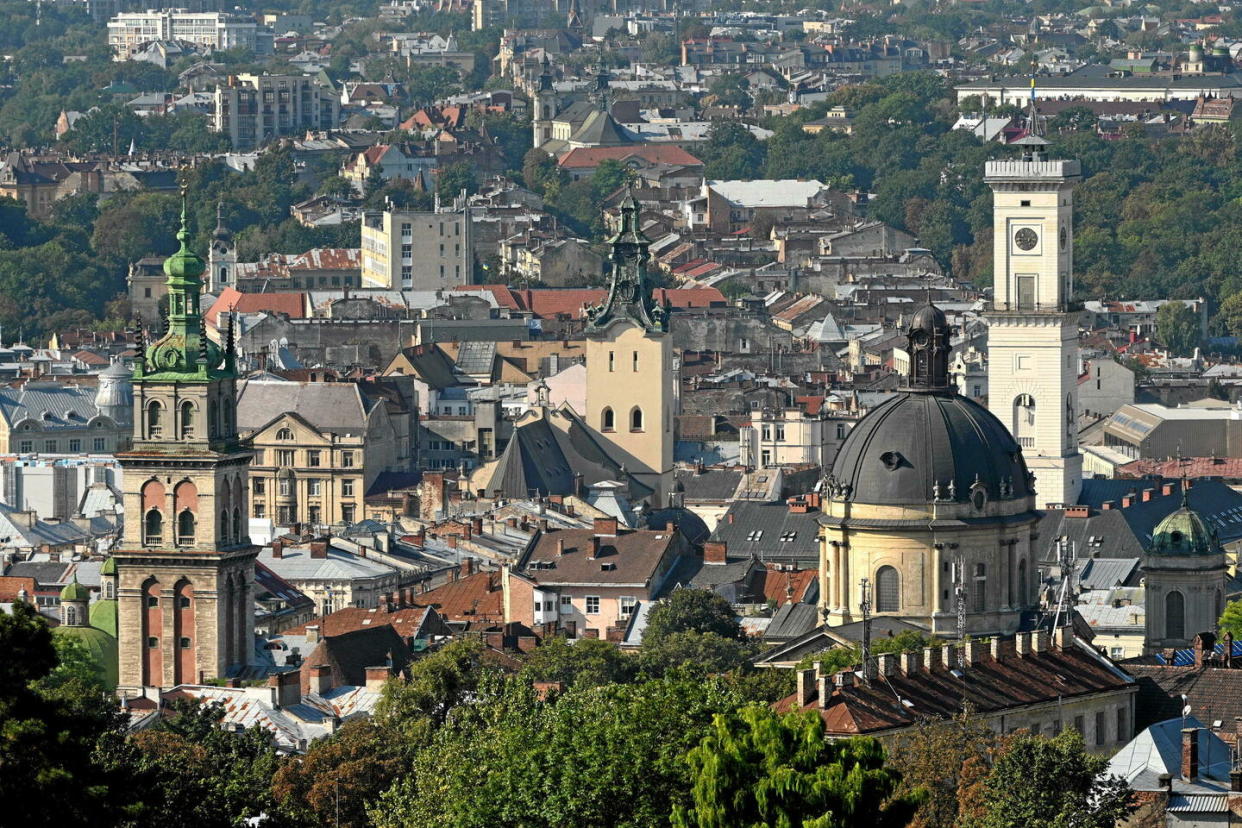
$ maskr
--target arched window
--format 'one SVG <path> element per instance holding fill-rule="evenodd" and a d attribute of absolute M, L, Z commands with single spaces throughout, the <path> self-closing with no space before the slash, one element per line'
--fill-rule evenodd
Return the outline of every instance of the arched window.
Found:
<path fill-rule="evenodd" d="M 193 402 L 186 400 L 181 403 L 179 408 L 180 416 L 179 428 L 183 438 L 192 438 L 194 435 L 194 406 Z"/>
<path fill-rule="evenodd" d="M 615 415 L 613 411 L 609 406 L 603 409 L 601 416 L 601 429 L 606 432 L 615 430 Z"/>
<path fill-rule="evenodd" d="M 228 270 L 227 266 L 221 266 L 219 269 L 219 280 L 221 284 L 227 284 L 228 280 Z"/>
<path fill-rule="evenodd" d="M 276 439 L 279 441 L 293 441 L 293 432 L 288 427 L 283 427 L 276 432 Z"/>
<path fill-rule="evenodd" d="M 1020 394 L 1014 399 L 1012 417 L 1012 433 L 1020 446 L 1025 448 L 1034 446 L 1035 422 L 1035 399 L 1029 394 Z"/>
<path fill-rule="evenodd" d="M 631 411 L 630 418 L 630 431 L 642 431 L 644 427 L 644 418 L 641 408 L 636 407 Z"/>
<path fill-rule="evenodd" d="M 876 599 L 875 603 L 877 612 L 897 612 L 900 608 L 900 587 L 899 574 L 893 566 L 884 566 L 877 571 L 875 580 L 876 588 Z"/>
<path fill-rule="evenodd" d="M 151 400 L 147 406 L 147 433 L 149 438 L 158 438 L 162 436 L 163 423 L 162 422 L 162 404 L 157 400 Z"/>
<path fill-rule="evenodd" d="M 70 605 L 65 607 L 65 624 L 68 626 L 77 626 L 77 607 Z"/>
<path fill-rule="evenodd" d="M 241 542 L 243 535 L 241 528 L 241 512 L 239 507 L 235 506 L 233 510 L 232 531 L 233 532 L 232 539 L 235 542 Z"/>
<path fill-rule="evenodd" d="M 178 543 L 184 545 L 193 544 L 195 535 L 195 520 L 194 513 L 187 509 L 179 513 L 177 521 L 177 527 Z"/>
<path fill-rule="evenodd" d="M 226 508 L 221 510 L 219 524 L 219 538 L 221 542 L 229 542 L 231 538 L 230 533 L 231 529 L 230 524 L 230 511 Z"/>
<path fill-rule="evenodd" d="M 104 598 L 110 600 L 115 598 L 115 587 L 113 582 L 110 579 L 104 583 Z"/>
<path fill-rule="evenodd" d="M 981 612 L 986 609 L 986 566 L 982 563 L 976 563 L 974 573 L 974 611 Z"/>
<path fill-rule="evenodd" d="M 151 509 L 146 514 L 144 530 L 144 542 L 148 544 L 158 543 L 162 542 L 163 515 L 158 509 Z"/>
<path fill-rule="evenodd" d="M 1185 602 L 1183 594 L 1175 590 L 1168 593 L 1165 598 L 1165 637 L 1169 639 L 1185 639 Z"/>
<path fill-rule="evenodd" d="M 633 351 L 632 356 L 632 372 L 639 372 L 639 351 Z"/>

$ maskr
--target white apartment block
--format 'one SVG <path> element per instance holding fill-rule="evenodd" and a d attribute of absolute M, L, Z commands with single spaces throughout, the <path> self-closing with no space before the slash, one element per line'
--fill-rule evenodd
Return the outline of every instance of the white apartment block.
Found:
<path fill-rule="evenodd" d="M 801 408 L 792 407 L 777 411 L 756 411 L 749 424 L 739 428 L 739 460 L 743 465 L 755 468 L 768 468 L 794 465 L 815 464 L 829 469 L 841 444 L 861 415 L 859 412 L 840 411 L 829 413 L 809 414 Z"/>
<path fill-rule="evenodd" d="M 163 41 L 180 40 L 204 45 L 212 49 L 256 48 L 257 23 L 252 20 L 243 20 L 221 12 L 192 12 L 182 9 L 166 9 L 116 14 L 107 24 L 109 46 L 113 49 L 115 60 L 128 60 L 139 44 L 157 40 Z"/>
<path fill-rule="evenodd" d="M 473 282 L 473 260 L 470 219 L 463 196 L 447 207 L 438 206 L 434 211 L 407 211 L 389 210 L 364 213 L 361 232 L 362 257 L 361 286 L 367 288 L 433 290 L 449 288 Z"/>
<path fill-rule="evenodd" d="M 339 119 L 339 104 L 333 90 L 319 85 L 312 76 L 290 75 L 262 75 L 245 74 L 228 77 L 225 84 L 217 87 L 214 94 L 213 130 L 227 135 L 235 149 L 248 149 L 256 147 L 275 137 L 313 130 L 326 130 L 335 128 Z"/>

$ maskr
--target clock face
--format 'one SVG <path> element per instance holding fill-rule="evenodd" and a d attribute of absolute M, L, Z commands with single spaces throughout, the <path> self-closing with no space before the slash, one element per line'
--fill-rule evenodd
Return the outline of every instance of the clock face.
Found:
<path fill-rule="evenodd" d="M 1030 228 L 1021 228 L 1015 233 L 1014 238 L 1015 243 L 1019 249 L 1026 251 L 1033 249 L 1038 242 L 1038 237 L 1035 231 Z"/>
<path fill-rule="evenodd" d="M 1067 242 L 1067 230 L 1065 226 L 1062 226 L 1060 230 L 1059 239 L 1061 249 L 1065 249 Z"/>
<path fill-rule="evenodd" d="M 912 333 L 911 338 L 915 347 L 921 347 L 926 345 L 928 337 L 925 331 L 921 330 L 917 330 Z"/>

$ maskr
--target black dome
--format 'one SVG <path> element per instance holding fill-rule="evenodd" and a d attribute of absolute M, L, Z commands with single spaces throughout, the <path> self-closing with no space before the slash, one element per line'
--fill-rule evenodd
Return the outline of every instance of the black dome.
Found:
<path fill-rule="evenodd" d="M 968 502 L 981 487 L 987 500 L 1025 498 L 1033 493 L 1024 459 L 1014 438 L 997 418 L 976 402 L 952 393 L 907 392 L 885 401 L 862 419 L 848 434 L 836 457 L 828 483 L 828 495 L 859 503 L 882 505 L 925 504 L 935 500 Z"/>

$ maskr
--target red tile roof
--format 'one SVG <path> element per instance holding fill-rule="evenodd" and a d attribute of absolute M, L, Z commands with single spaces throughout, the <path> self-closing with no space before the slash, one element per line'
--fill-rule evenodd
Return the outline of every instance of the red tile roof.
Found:
<path fill-rule="evenodd" d="M 320 626 L 320 635 L 327 637 L 336 636 L 362 629 L 387 625 L 392 627 L 404 637 L 413 636 L 425 621 L 430 605 L 424 605 L 387 612 L 382 608 L 369 609 L 354 607 L 347 607 L 327 615 L 313 619 L 306 623 Z M 290 635 L 304 635 L 306 631 L 306 624 L 284 632 Z"/>
<path fill-rule="evenodd" d="M 624 161 L 636 157 L 653 164 L 661 164 L 673 166 L 703 166 L 703 162 L 685 150 L 675 145 L 640 145 L 630 146 L 576 148 L 562 156 L 557 163 L 562 167 L 576 169 L 593 169 L 606 160 Z"/>
<path fill-rule="evenodd" d="M 227 286 L 204 315 L 207 322 L 216 326 L 218 314 L 222 311 L 235 311 L 240 313 L 269 312 L 286 314 L 291 318 L 304 318 L 304 294 L 299 292 L 271 293 L 243 293 Z"/>
<path fill-rule="evenodd" d="M 1118 477 L 1143 477 L 1155 475 L 1171 479 L 1180 477 L 1184 474 L 1187 478 L 1218 477 L 1228 479 L 1242 479 L 1242 458 L 1228 457 L 1224 458 L 1212 457 L 1193 457 L 1187 458 L 1162 460 L 1150 459 L 1137 460 L 1120 467 L 1118 471 Z"/>
<path fill-rule="evenodd" d="M 503 596 L 499 572 L 479 572 L 451 582 L 417 596 L 418 603 L 434 607 L 445 620 L 459 622 L 502 623 L 504 619 L 502 602 Z"/>
<path fill-rule="evenodd" d="M 786 571 L 769 568 L 763 572 L 761 590 L 765 600 L 774 600 L 779 606 L 791 601 L 798 602 L 803 600 L 809 587 L 817 581 L 818 571 L 813 569 Z"/>

